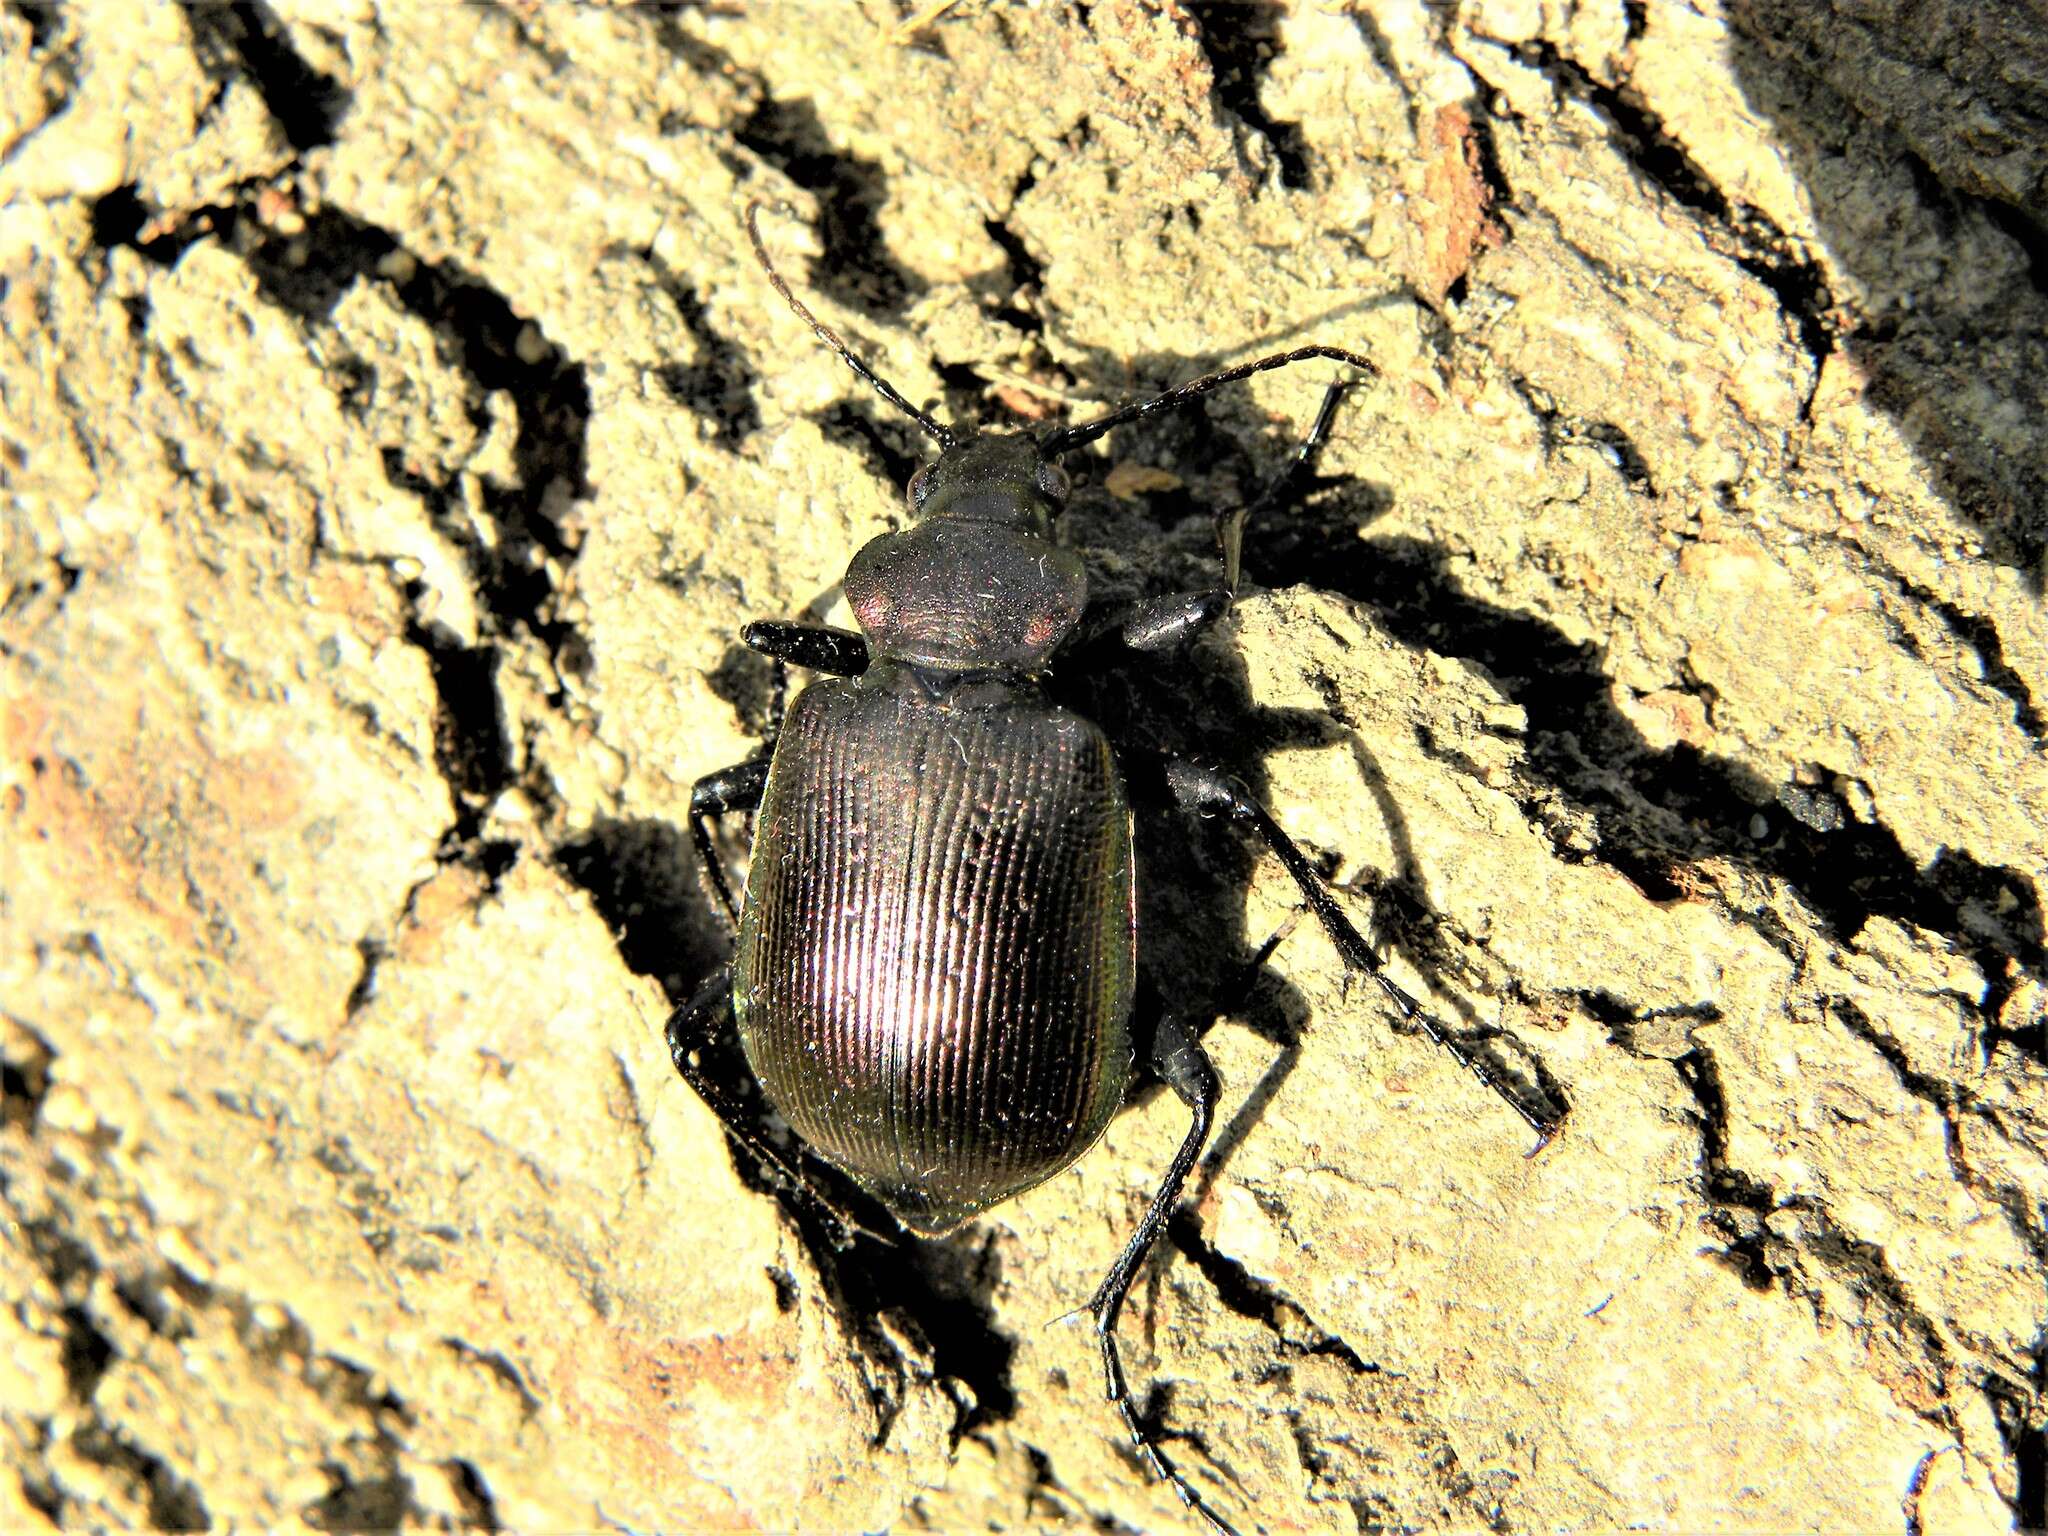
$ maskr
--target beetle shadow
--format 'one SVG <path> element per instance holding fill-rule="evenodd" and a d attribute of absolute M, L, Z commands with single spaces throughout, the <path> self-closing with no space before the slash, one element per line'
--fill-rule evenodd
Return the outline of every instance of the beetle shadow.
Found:
<path fill-rule="evenodd" d="M 1801 46 L 1813 25 L 1795 0 L 1746 0 L 1736 14 L 1727 52 L 1747 105 L 1770 129 L 1831 254 L 1885 306 L 1864 305 L 1853 326 L 1827 327 L 1831 295 L 1817 265 L 1774 284 L 1821 354 L 1838 345 L 1853 363 L 1866 399 L 1891 419 L 1950 508 L 1979 531 L 1985 558 L 2016 569 L 2038 598 L 2048 577 L 2048 435 L 2039 430 L 2048 353 L 2048 218 L 2011 187 L 1994 187 L 2000 135 L 2025 133 L 2000 119 L 1992 104 L 2001 89 L 2015 110 L 2028 94 L 2010 61 L 1986 56 L 1997 36 L 1916 39 L 1882 80 L 1882 111 L 1875 116 L 1842 98 L 1823 76 L 1853 56 L 1858 27 L 1835 61 Z M 1918 253 L 1902 257 L 1899 219 L 1887 209 L 1884 182 L 1903 168 L 1929 233 L 1940 241 L 1939 268 L 1901 294 L 1901 270 L 1913 270 Z M 1681 198 L 1713 197 L 1711 183 L 1680 156 L 1663 177 Z M 1940 132 L 1957 122 L 1961 100 L 1988 126 L 1944 144 Z M 1993 655 L 1993 684 L 2023 694 L 2025 685 Z M 1961 76 L 1933 65 L 1946 50 L 1957 50 Z M 2000 235 L 2011 243 L 2002 260 L 1988 259 Z M 1997 635 L 1987 622 L 1981 630 L 1995 648 Z"/>
<path fill-rule="evenodd" d="M 1201 645 L 1195 656 L 1135 655 L 1102 674 L 1055 678 L 1055 696 L 1098 722 L 1129 757 L 1172 752 L 1237 775 L 1261 805 L 1272 799 L 1265 761 L 1281 752 L 1341 748 L 1349 753 L 1387 831 L 1392 868 L 1367 875 L 1366 937 L 1375 950 L 1391 943 L 1427 975 L 1475 985 L 1456 948 L 1439 938 L 1399 796 L 1361 738 L 1339 715 L 1335 680 L 1312 676 L 1328 710 L 1273 708 L 1255 704 L 1245 663 L 1226 638 Z M 1285 935 L 1250 932 L 1244 895 L 1265 845 L 1241 829 L 1191 818 L 1171 803 L 1147 802 L 1135 781 L 1141 964 L 1152 992 L 1197 1031 L 1228 1015 L 1279 1049 L 1257 1084 L 1241 1097 L 1202 1158 L 1198 1195 L 1206 1189 L 1294 1070 L 1310 1008 L 1300 992 L 1263 964 Z M 1192 408 L 1126 428 L 1114 446 L 1073 464 L 1078 488 L 1064 530 L 1090 557 L 1091 579 L 1105 602 L 1215 585 L 1220 571 L 1213 509 L 1258 499 L 1298 448 L 1300 427 L 1267 425 L 1251 443 Z M 1393 505 L 1389 491 L 1357 479 L 1302 476 L 1245 531 L 1246 571 L 1253 584 L 1288 584 L 1262 581 L 1255 551 L 1278 533 L 1298 544 L 1301 526 L 1321 529 L 1330 543 L 1356 545 L 1358 531 Z M 1562 1092 L 1535 1055 L 1460 1002 L 1445 1029 L 1523 1104 L 1553 1115 L 1566 1108 Z M 1119 500 L 1101 491 L 1112 454 L 1118 461 L 1173 466 L 1180 483 L 1166 492 Z M 1350 849 L 1304 849 L 1328 879 L 1345 865 Z M 1138 364 L 1140 376 L 1186 374 L 1186 366 Z M 1375 992 L 1379 1013 L 1401 1032 L 1412 1031 Z"/>
<path fill-rule="evenodd" d="M 1526 716 L 1521 774 L 1554 808 L 1542 817 L 1560 861 L 1605 863 L 1625 876 L 1652 902 L 1683 900 L 1715 885 L 1698 868 L 1709 861 L 1784 884 L 1820 917 L 1840 943 L 1853 943 L 1871 917 L 1886 917 L 1946 937 L 1975 962 L 1991 985 L 1980 1011 L 1994 1042 L 1999 1008 L 2024 975 L 2044 976 L 2042 895 L 2035 874 L 1984 863 L 1953 847 L 1920 867 L 1881 821 L 1860 820 L 1840 788 L 1856 787 L 1828 763 L 1809 764 L 1796 782 L 1773 783 L 1748 766 L 1680 741 L 1664 748 L 1649 743 L 1614 703 L 1616 686 L 1597 648 L 1524 611 L 1497 606 L 1464 589 L 1441 548 L 1406 536 L 1358 537 L 1381 498 L 1342 486 L 1246 553 L 1246 570 L 1264 586 L 1306 584 L 1350 598 L 1381 629 L 1403 643 L 1473 664 Z M 1782 938 L 1764 913 L 1729 912 L 1771 943 Z M 1563 835 L 1568 819 L 1591 827 L 1591 844 Z M 2038 1056 L 2040 1043 L 2013 1042 Z"/>

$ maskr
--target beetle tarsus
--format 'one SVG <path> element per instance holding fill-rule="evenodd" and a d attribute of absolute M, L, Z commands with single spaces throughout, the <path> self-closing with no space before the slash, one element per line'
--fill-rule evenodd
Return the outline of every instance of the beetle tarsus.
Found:
<path fill-rule="evenodd" d="M 1257 497 L 1216 518 L 1216 533 L 1224 564 L 1225 589 L 1234 595 L 1240 583 L 1243 531 L 1254 516 L 1264 513 L 1295 492 L 1299 477 L 1307 470 L 1329 436 L 1339 401 L 1355 381 L 1341 380 L 1328 385 L 1310 429 L 1285 464 Z"/>
<path fill-rule="evenodd" d="M 1185 1505 L 1226 1536 L 1237 1536 L 1234 1529 L 1202 1496 L 1158 1446 L 1138 1415 L 1123 1371 L 1115 1333 L 1120 1312 L 1136 1274 L 1177 1203 L 1186 1180 L 1207 1141 L 1221 1088 L 1208 1056 L 1194 1036 L 1170 1015 L 1162 1015 L 1155 1024 L 1150 1051 L 1150 1067 L 1191 1110 L 1192 1124 L 1139 1225 L 1091 1300 L 1104 1367 L 1106 1395 L 1117 1409 L 1136 1450 L 1154 1476 L 1170 1485 Z"/>

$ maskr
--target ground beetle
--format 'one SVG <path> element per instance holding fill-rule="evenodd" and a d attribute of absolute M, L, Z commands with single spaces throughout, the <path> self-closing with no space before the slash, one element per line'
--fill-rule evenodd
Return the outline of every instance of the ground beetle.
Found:
<path fill-rule="evenodd" d="M 855 372 L 938 443 L 941 453 L 906 488 L 913 526 L 866 543 L 847 569 L 843 588 L 862 633 L 768 620 L 744 626 L 743 642 L 772 660 L 829 675 L 798 695 L 761 756 L 697 781 L 690 802 L 691 831 L 715 897 L 737 933 L 735 955 L 667 1023 L 674 1064 L 737 1138 L 837 1226 L 848 1219 L 744 1116 L 700 1055 L 733 1020 L 758 1085 L 808 1149 L 849 1176 L 915 1234 L 940 1235 L 1068 1167 L 1097 1139 L 1131 1087 L 1138 1058 L 1190 1108 L 1193 1122 L 1138 1227 L 1091 1300 L 1108 1393 L 1146 1465 L 1216 1529 L 1232 1529 L 1162 1453 L 1138 1415 L 1122 1371 L 1114 1329 L 1128 1290 L 1208 1137 L 1219 1084 L 1190 1019 L 1139 1004 L 1130 778 L 1195 815 L 1223 815 L 1252 829 L 1281 862 L 1348 965 L 1370 974 L 1401 1016 L 1448 1050 L 1548 1140 L 1557 1120 L 1528 1106 L 1475 1052 L 1391 981 L 1308 860 L 1236 779 L 1187 759 L 1112 747 L 1101 726 L 1049 701 L 1039 681 L 1057 650 L 1094 660 L 1175 648 L 1231 607 L 1246 514 L 1275 495 L 1326 436 L 1343 387 L 1330 386 L 1310 432 L 1267 497 L 1218 521 L 1225 569 L 1219 586 L 1090 612 L 1082 560 L 1049 536 L 1070 492 L 1059 458 L 1118 426 L 1178 407 L 1236 379 L 1318 357 L 1372 372 L 1368 359 L 1337 347 L 1308 346 L 1211 373 L 1157 397 L 1044 433 L 977 433 L 943 427 L 879 377 L 790 291 L 763 246 L 755 203 L 745 217 L 755 255 L 779 295 Z M 740 810 L 759 813 L 744 903 L 736 901 L 711 839 L 711 818 Z"/>

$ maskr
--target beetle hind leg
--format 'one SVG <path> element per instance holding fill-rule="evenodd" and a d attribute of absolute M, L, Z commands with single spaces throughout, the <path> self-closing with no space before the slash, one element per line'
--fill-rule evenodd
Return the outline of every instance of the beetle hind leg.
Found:
<path fill-rule="evenodd" d="M 1191 1111 L 1193 1121 L 1142 1220 L 1090 1302 L 1102 1355 L 1106 1393 L 1122 1419 L 1135 1449 L 1155 1477 L 1169 1484 L 1184 1504 L 1223 1536 L 1238 1534 L 1166 1456 L 1139 1415 L 1123 1370 L 1115 1332 L 1120 1313 L 1135 1277 L 1177 1203 L 1183 1187 L 1210 1134 L 1219 1093 L 1218 1080 L 1209 1059 L 1193 1035 L 1171 1017 L 1162 1015 L 1154 1027 L 1150 1065 Z"/>

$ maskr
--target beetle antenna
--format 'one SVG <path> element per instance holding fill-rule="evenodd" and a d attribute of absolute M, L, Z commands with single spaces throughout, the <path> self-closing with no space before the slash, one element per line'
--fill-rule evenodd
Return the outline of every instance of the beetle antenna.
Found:
<path fill-rule="evenodd" d="M 895 388 L 871 369 L 836 333 L 816 318 L 810 309 L 795 294 L 773 265 L 758 227 L 758 215 L 765 204 L 757 198 L 749 203 L 745 212 L 745 225 L 756 258 L 773 286 L 794 312 L 862 378 L 872 386 L 889 402 L 907 414 L 944 449 L 952 447 L 956 440 L 954 433 L 914 406 Z"/>
<path fill-rule="evenodd" d="M 1124 405 L 1084 423 L 1054 429 L 1038 441 L 1041 455 L 1050 459 L 1086 444 L 1118 426 L 1176 408 L 1227 383 L 1309 359 L 1320 358 L 1346 363 L 1363 370 L 1370 377 L 1381 371 L 1364 355 L 1335 347 L 1315 345 L 1261 358 L 1196 378 L 1150 400 Z"/>

